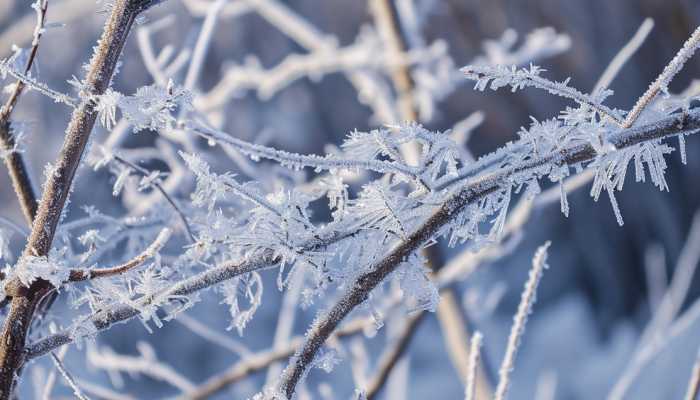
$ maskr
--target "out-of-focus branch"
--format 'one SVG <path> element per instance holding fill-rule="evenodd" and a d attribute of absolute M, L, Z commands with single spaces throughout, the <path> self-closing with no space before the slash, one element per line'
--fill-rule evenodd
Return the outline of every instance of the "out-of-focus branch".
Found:
<path fill-rule="evenodd" d="M 8 99 L 0 109 L 0 153 L 7 168 L 15 191 L 27 223 L 31 226 L 37 210 L 37 201 L 35 192 L 19 147 L 18 138 L 14 135 L 10 121 L 11 115 L 25 87 L 25 83 L 20 80 L 17 80 Z M 40 41 L 43 34 L 48 4 L 48 0 L 41 0 L 32 6 L 36 13 L 36 23 L 32 37 L 31 47 L 24 69 L 24 74 L 29 74 L 35 61 Z"/>
<path fill-rule="evenodd" d="M 247 356 L 227 370 L 217 375 L 212 377 L 192 390 L 184 393 L 178 400 L 195 400 L 208 398 L 218 392 L 233 384 L 246 378 L 253 373 L 263 370 L 276 362 L 285 360 L 294 354 L 303 343 L 303 337 L 299 336 L 292 338 L 283 345 L 272 349 Z M 360 317 L 350 322 L 335 332 L 331 340 L 336 340 L 361 333 L 369 326 L 375 323 L 369 318 Z"/>
<path fill-rule="evenodd" d="M 419 312 L 410 316 L 405 322 L 403 327 L 398 335 L 384 352 L 380 355 L 375 374 L 369 381 L 366 388 L 366 398 L 369 400 L 375 399 L 385 384 L 389 377 L 390 373 L 407 349 L 414 335 L 421 320 L 426 316 L 426 312 Z"/>
<path fill-rule="evenodd" d="M 691 376 L 688 384 L 687 391 L 685 396 L 685 400 L 697 400 L 700 389 L 700 350 L 699 350 L 693 367 L 691 372 Z"/>
<path fill-rule="evenodd" d="M 141 374 L 166 383 L 184 392 L 188 392 L 194 389 L 195 385 L 182 375 L 170 366 L 158 360 L 154 350 L 150 345 L 145 342 L 137 342 L 137 348 L 140 354 L 137 356 L 130 356 L 118 354 L 106 348 L 100 351 L 93 346 L 88 348 L 87 355 L 88 362 L 97 368 L 107 371 L 114 372 L 122 372 L 134 374 Z"/>

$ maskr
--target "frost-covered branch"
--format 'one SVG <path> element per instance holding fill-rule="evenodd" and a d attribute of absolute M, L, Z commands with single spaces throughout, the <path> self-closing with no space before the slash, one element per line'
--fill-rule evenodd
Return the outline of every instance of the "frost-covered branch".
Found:
<path fill-rule="evenodd" d="M 44 190 L 23 257 L 44 257 L 48 255 L 52 244 L 54 235 L 71 188 L 73 179 L 96 119 L 95 105 L 90 98 L 81 102 L 74 110 L 67 128 L 63 147 L 51 171 L 50 177 L 44 186 Z M 6 293 L 12 297 L 11 308 L 5 321 L 2 333 L 4 339 L 0 345 L 0 398 L 6 399 L 11 396 L 16 376 L 24 361 L 24 349 L 26 337 L 37 304 L 53 287 L 50 282 L 39 278 L 28 289 L 18 280 L 4 284 Z M 155 2 L 145 0 L 117 0 L 112 5 L 110 15 L 105 24 L 101 39 L 95 48 L 84 84 L 85 89 L 90 96 L 101 95 L 107 90 L 129 32 L 138 14 Z"/>
<path fill-rule="evenodd" d="M 506 350 L 499 372 L 499 380 L 494 397 L 497 400 L 505 400 L 510 386 L 510 375 L 515 366 L 515 360 L 525 329 L 525 325 L 535 303 L 537 288 L 542 277 L 544 269 L 548 268 L 547 263 L 547 251 L 550 243 L 548 242 L 537 250 L 532 262 L 532 267 L 530 271 L 528 280 L 522 293 L 521 301 L 515 314 Z"/>
<path fill-rule="evenodd" d="M 698 27 L 684 44 L 672 60 L 664 69 L 654 82 L 650 85 L 646 92 L 640 97 L 635 105 L 627 115 L 622 125 L 624 127 L 631 127 L 639 117 L 642 112 L 657 95 L 660 92 L 668 93 L 668 87 L 672 80 L 681 70 L 685 64 L 694 54 L 700 45 L 700 27 Z"/>
<path fill-rule="evenodd" d="M 295 357 L 284 376 L 283 387 L 287 393 L 293 393 L 294 387 L 317 352 L 336 327 L 348 313 L 365 300 L 369 293 L 402 263 L 404 259 L 430 240 L 470 204 L 494 192 L 503 184 L 530 171 L 541 171 L 544 165 L 575 164 L 594 159 L 597 154 L 590 144 L 581 144 L 564 149 L 520 165 L 473 179 L 447 201 L 425 222 L 381 261 L 359 276 L 337 304 L 324 317 L 316 321 L 303 348 Z M 182 298 L 205 288 L 246 273 L 274 266 L 280 259 L 271 251 L 266 251 L 259 256 L 243 262 L 226 263 L 172 285 L 165 291 L 139 300 L 137 304 L 162 304 Z M 139 308 L 131 305 L 116 305 L 110 309 L 97 312 L 72 330 L 57 333 L 30 345 L 27 349 L 27 358 L 35 358 L 59 346 L 77 339 L 86 334 L 93 334 L 110 327 L 115 323 L 139 316 Z M 611 132 L 607 140 L 619 149 L 662 138 L 700 129 L 700 110 L 688 113 L 670 116 L 654 124 Z M 82 331 L 86 323 L 94 326 L 93 330 Z"/>
<path fill-rule="evenodd" d="M 16 105 L 25 87 L 25 83 L 21 80 L 17 80 L 8 99 L 0 109 L 0 156 L 3 160 L 7 168 L 16 194 L 19 200 L 20 206 L 28 225 L 31 226 L 37 209 L 37 198 L 26 165 L 21 152 L 21 132 L 15 132 L 10 119 Z M 48 0 L 40 0 L 32 5 L 35 10 L 37 19 L 29 54 L 24 66 L 25 75 L 30 72 L 35 61 L 41 38 L 43 33 L 48 5 Z M 18 50 L 18 56 L 23 51 Z"/>
<path fill-rule="evenodd" d="M 170 229 L 164 228 L 158 235 L 151 245 L 140 254 L 128 261 L 122 264 L 108 268 L 81 270 L 71 270 L 68 279 L 70 282 L 75 282 L 108 277 L 125 273 L 128 271 L 141 265 L 147 260 L 156 256 L 160 250 L 164 247 L 170 237 L 171 233 Z"/>
<path fill-rule="evenodd" d="M 589 143 L 562 150 L 535 160 L 478 178 L 473 180 L 440 207 L 423 225 L 392 251 L 381 261 L 359 276 L 333 307 L 315 321 L 309 331 L 306 343 L 290 363 L 279 385 L 280 392 L 288 397 L 292 396 L 298 383 L 302 378 L 327 339 L 339 323 L 357 306 L 366 300 L 370 292 L 401 264 L 404 260 L 431 239 L 469 204 L 492 193 L 518 175 L 549 165 L 559 165 L 576 164 L 596 158 L 596 151 Z M 606 139 L 619 149 L 668 136 L 674 136 L 684 132 L 691 132 L 700 127 L 700 112 L 696 111 L 689 114 L 672 116 L 645 127 L 614 132 Z"/>
<path fill-rule="evenodd" d="M 518 69 L 515 65 L 509 66 L 487 66 L 473 65 L 464 67 L 462 71 L 468 79 L 476 81 L 475 89 L 482 91 L 489 87 L 493 90 L 506 86 L 510 86 L 514 92 L 528 86 L 539 88 L 545 90 L 551 94 L 571 99 L 580 104 L 592 108 L 603 117 L 608 118 L 619 126 L 623 126 L 623 121 L 618 112 L 607 107 L 601 103 L 612 92 L 606 91 L 599 91 L 591 95 L 585 94 L 568 85 L 568 79 L 562 82 L 553 82 L 541 77 L 540 73 L 544 70 L 532 64 L 529 69 L 525 68 Z"/>
<path fill-rule="evenodd" d="M 85 396 L 73 377 L 65 368 L 61 360 L 52 351 L 51 357 L 57 370 L 59 371 L 68 385 L 73 389 L 73 393 L 76 398 L 80 400 L 89 400 L 87 396 Z"/>

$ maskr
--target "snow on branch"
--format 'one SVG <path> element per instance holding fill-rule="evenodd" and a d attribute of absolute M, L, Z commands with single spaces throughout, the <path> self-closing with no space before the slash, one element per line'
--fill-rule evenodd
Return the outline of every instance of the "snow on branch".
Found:
<path fill-rule="evenodd" d="M 462 71 L 468 79 L 475 81 L 475 89 L 482 91 L 489 87 L 494 90 L 507 86 L 511 87 L 513 92 L 529 86 L 545 90 L 551 94 L 571 99 L 578 103 L 592 108 L 603 117 L 607 118 L 622 127 L 623 121 L 618 112 L 609 108 L 601 103 L 613 92 L 609 90 L 601 90 L 592 95 L 585 94 L 568 85 L 569 79 L 562 82 L 554 82 L 539 76 L 544 70 L 537 66 L 531 64 L 529 68 L 518 69 L 515 65 L 509 66 L 500 65 L 496 66 L 480 65 L 465 66 Z"/>

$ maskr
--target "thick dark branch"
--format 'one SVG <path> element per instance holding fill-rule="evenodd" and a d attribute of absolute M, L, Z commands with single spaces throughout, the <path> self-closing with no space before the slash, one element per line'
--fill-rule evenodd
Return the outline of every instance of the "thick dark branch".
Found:
<path fill-rule="evenodd" d="M 467 183 L 465 187 L 450 199 L 415 232 L 405 241 L 400 244 L 380 262 L 358 277 L 350 288 L 324 316 L 316 320 L 308 333 L 307 340 L 303 348 L 293 359 L 287 369 L 280 384 L 281 391 L 291 398 L 299 381 L 310 366 L 319 350 L 341 321 L 354 309 L 368 298 L 370 292 L 414 252 L 420 248 L 432 238 L 468 205 L 505 186 L 514 175 L 549 164 L 574 164 L 594 159 L 597 153 L 590 145 L 586 144 L 562 150 L 544 157 L 533 160 L 521 166 L 493 172 L 476 178 Z M 689 114 L 680 114 L 669 117 L 656 123 L 636 128 L 617 131 L 608 137 L 608 141 L 617 148 L 621 149 L 643 142 L 694 130 L 700 128 L 700 111 L 695 111 Z"/>
<path fill-rule="evenodd" d="M 0 109 L 0 152 L 7 153 L 3 157 L 14 189 L 16 193 L 23 213 L 27 222 L 31 226 L 37 210 L 37 201 L 30 177 L 21 153 L 18 147 L 17 139 L 13 133 L 10 120 L 13 111 L 25 87 L 22 81 L 18 80 L 5 104 Z M 37 21 L 30 51 L 24 70 L 25 74 L 29 73 L 34 63 L 43 31 L 48 4 L 48 0 L 43 0 L 36 11 L 37 15 Z"/>
<path fill-rule="evenodd" d="M 109 86 L 114 71 L 130 30 L 138 13 L 144 9 L 143 1 L 127 0 L 117 0 L 112 3 L 110 16 L 106 22 L 102 35 L 95 49 L 84 84 L 81 104 L 74 110 L 65 135 L 64 143 L 44 190 L 23 257 L 34 256 L 47 256 L 66 201 L 70 192 L 73 179 L 96 119 L 94 97 L 103 94 Z M 7 399 L 11 396 L 16 375 L 24 362 L 24 349 L 26 337 L 38 302 L 52 289 L 52 285 L 44 280 L 37 280 L 27 289 L 16 278 L 5 284 L 5 291 L 12 297 L 11 308 L 4 324 L 0 346 L 0 399 Z"/>

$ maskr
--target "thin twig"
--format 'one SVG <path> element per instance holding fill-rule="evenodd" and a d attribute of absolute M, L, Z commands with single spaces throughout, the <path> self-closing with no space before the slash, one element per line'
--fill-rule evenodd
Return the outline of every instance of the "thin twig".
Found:
<path fill-rule="evenodd" d="M 122 274 L 132 269 L 141 265 L 147 260 L 154 257 L 167 242 L 171 234 L 170 228 L 164 228 L 159 234 L 150 246 L 137 256 L 122 264 L 108 268 L 81 270 L 71 270 L 68 279 L 71 282 L 83 281 L 107 277 Z"/>
<path fill-rule="evenodd" d="M 515 360 L 525 329 L 525 325 L 531 311 L 536 298 L 536 292 L 544 270 L 547 266 L 546 262 L 547 254 L 547 250 L 550 244 L 548 241 L 538 249 L 532 262 L 532 269 L 530 270 L 529 277 L 522 294 L 521 301 L 516 312 L 510 333 L 506 350 L 499 372 L 499 380 L 494 397 L 495 400 L 505 400 L 507 395 L 510 384 L 510 375 L 514 368 Z"/>
<path fill-rule="evenodd" d="M 21 208 L 28 225 L 31 226 L 37 210 L 37 198 L 21 152 L 18 148 L 17 137 L 13 134 L 10 119 L 16 105 L 25 87 L 24 81 L 17 80 L 7 101 L 0 109 L 0 152 L 4 153 L 3 159 L 8 171 Z M 35 3 L 36 21 L 30 52 L 24 68 L 24 73 L 29 73 L 35 61 L 40 41 L 43 34 L 46 15 L 49 0 L 41 0 L 40 3 Z"/>
<path fill-rule="evenodd" d="M 369 381 L 366 388 L 366 396 L 367 400 L 375 399 L 387 381 L 391 372 L 407 349 L 416 331 L 417 327 L 426 315 L 425 311 L 416 313 L 416 314 L 409 316 L 397 337 L 381 355 L 379 359 L 375 374 Z"/>
<path fill-rule="evenodd" d="M 685 400 L 697 400 L 700 389 L 700 350 L 699 350 L 692 370 L 685 397 Z"/>
<path fill-rule="evenodd" d="M 624 129 L 631 127 L 646 107 L 656 96 L 659 92 L 668 90 L 668 86 L 677 73 L 681 70 L 684 65 L 693 55 L 700 44 L 700 27 L 698 27 L 689 38 L 668 65 L 664 69 L 662 73 L 657 78 L 649 87 L 645 93 L 640 97 L 635 105 L 627 115 L 622 125 Z"/>
<path fill-rule="evenodd" d="M 480 357 L 480 349 L 482 345 L 483 335 L 478 331 L 473 334 L 470 345 L 470 353 L 468 373 L 466 378 L 465 395 L 465 400 L 476 400 L 476 396 L 477 374 Z"/>
<path fill-rule="evenodd" d="M 72 376 L 65 368 L 61 361 L 54 352 L 51 352 L 51 357 L 57 370 L 60 372 L 64 379 L 73 390 L 73 393 L 77 399 L 82 400 L 89 400 L 89 398 L 83 394 L 81 390 L 75 381 Z"/>
<path fill-rule="evenodd" d="M 149 183 L 162 195 L 178 216 L 191 242 L 196 242 L 196 239 L 186 216 L 175 201 L 163 187 L 161 183 L 156 179 Z M 112 155 L 113 159 L 124 166 L 143 177 L 147 177 L 150 175 L 150 171 L 115 154 L 116 155 Z"/>

